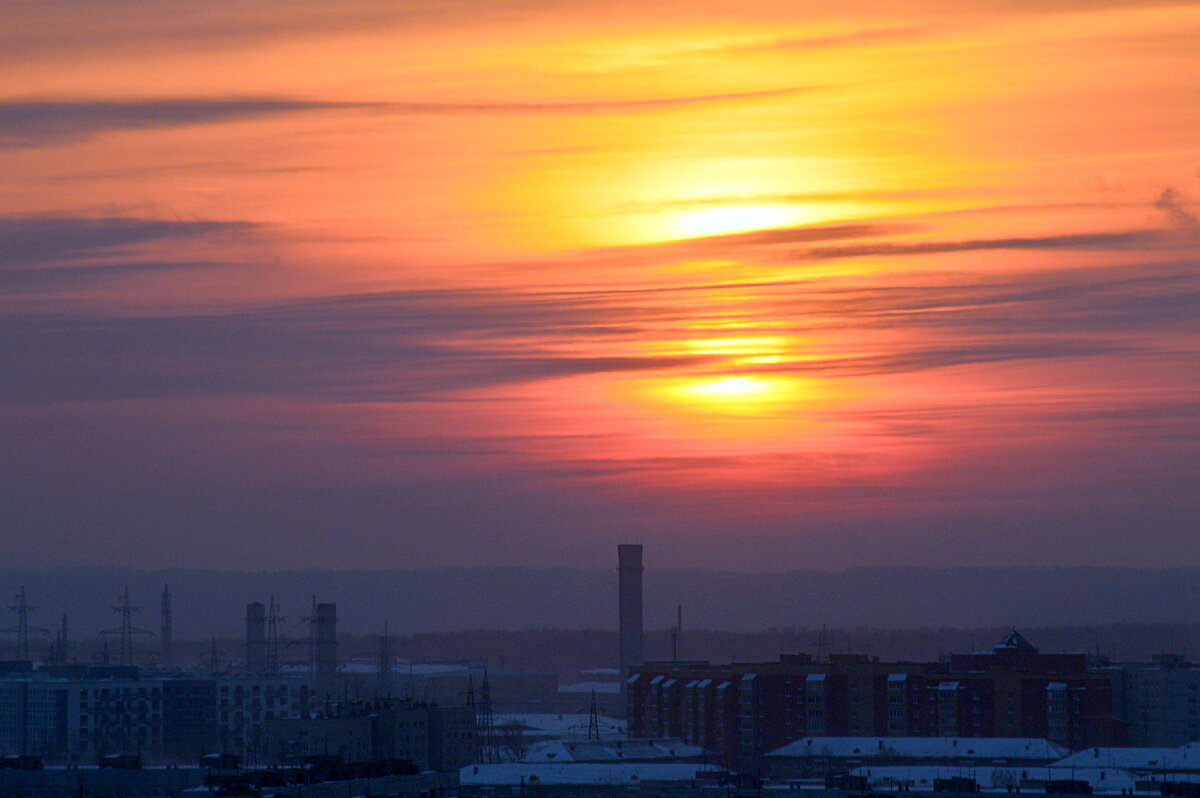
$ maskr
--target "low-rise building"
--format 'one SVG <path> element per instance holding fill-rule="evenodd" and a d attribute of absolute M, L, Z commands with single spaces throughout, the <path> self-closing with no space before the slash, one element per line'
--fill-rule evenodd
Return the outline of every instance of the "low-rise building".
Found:
<path fill-rule="evenodd" d="M 265 763 L 280 765 L 313 756 L 332 756 L 346 762 L 360 762 L 384 760 L 408 760 L 418 770 L 453 770 L 478 760 L 479 746 L 474 709 L 467 707 L 445 707 L 417 702 L 380 700 L 342 705 L 331 705 L 321 713 L 313 713 L 302 717 L 278 718 L 266 721 L 263 727 Z"/>

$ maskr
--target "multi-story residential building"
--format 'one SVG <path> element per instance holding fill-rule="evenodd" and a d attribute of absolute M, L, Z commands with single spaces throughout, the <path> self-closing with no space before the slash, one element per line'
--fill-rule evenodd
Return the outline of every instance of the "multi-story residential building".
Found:
<path fill-rule="evenodd" d="M 990 652 L 952 656 L 947 663 L 885 663 L 860 655 L 832 655 L 820 663 L 805 655 L 783 655 L 778 662 L 713 665 L 706 662 L 659 662 L 633 668 L 627 687 L 630 734 L 637 737 L 677 736 L 720 753 L 725 764 L 737 769 L 761 754 L 804 736 L 893 737 L 1011 737 L 1044 738 L 1068 748 L 1123 743 L 1125 726 L 1117 717 L 1111 670 L 1089 669 L 1085 655 L 1043 655 L 1014 631 Z"/>
<path fill-rule="evenodd" d="M 1114 668 L 1114 678 L 1121 681 L 1120 704 L 1122 717 L 1128 724 L 1130 745 L 1147 747 L 1175 747 L 1200 740 L 1200 668 L 1177 655 L 1157 655 L 1150 664 L 1127 665 Z"/>
<path fill-rule="evenodd" d="M 287 676 L 227 676 L 216 679 L 217 737 L 221 751 L 243 754 L 252 763 L 265 755 L 263 728 L 265 723 L 272 720 L 299 717 L 318 707 L 309 706 L 313 686 L 307 677 Z"/>
<path fill-rule="evenodd" d="M 224 750 L 251 758 L 262 753 L 262 724 L 276 717 L 296 717 L 309 711 L 309 682 L 303 677 L 168 677 L 140 675 L 136 668 L 78 666 L 70 668 L 50 668 L 0 679 L 0 755 L 37 754 L 56 762 L 85 762 L 108 754 L 137 753 L 155 761 L 194 762 L 199 755 Z"/>

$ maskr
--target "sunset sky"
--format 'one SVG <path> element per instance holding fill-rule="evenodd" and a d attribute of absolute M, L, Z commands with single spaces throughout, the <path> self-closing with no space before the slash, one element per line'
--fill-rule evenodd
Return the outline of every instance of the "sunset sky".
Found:
<path fill-rule="evenodd" d="M 780 1 L 231 0 L 201 4 L 150 0 L 7 0 L 0 12 L 0 558 L 11 566 L 114 564 L 243 568 L 363 568 L 530 564 L 615 567 L 615 542 L 644 542 L 647 564 L 763 570 L 886 564 L 1200 565 L 1200 3 L 1092 0 Z"/>

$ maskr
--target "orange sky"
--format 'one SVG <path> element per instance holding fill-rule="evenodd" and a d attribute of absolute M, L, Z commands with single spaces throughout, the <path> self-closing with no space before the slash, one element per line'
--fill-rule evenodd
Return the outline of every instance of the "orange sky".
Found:
<path fill-rule="evenodd" d="M 793 2 L 225 2 L 196 7 L 128 0 L 17 0 L 0 31 L 0 417 L 11 470 L 1 556 L 35 566 L 57 561 L 65 547 L 85 560 L 265 567 L 601 561 L 615 541 L 638 538 L 677 564 L 766 569 L 882 563 L 1197 564 L 1200 263 L 1200 8 L 1191 2 L 849 2 L 802 10 Z"/>

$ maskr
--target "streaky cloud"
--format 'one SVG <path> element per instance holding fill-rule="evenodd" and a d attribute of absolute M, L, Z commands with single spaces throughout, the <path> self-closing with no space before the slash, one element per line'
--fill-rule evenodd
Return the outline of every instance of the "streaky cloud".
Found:
<path fill-rule="evenodd" d="M 693 95 L 587 101 L 529 102 L 522 101 L 478 102 L 371 101 L 351 102 L 274 97 L 189 97 L 140 99 L 53 100 L 49 99 L 12 99 L 0 101 L 0 148 L 29 148 L 53 146 L 87 140 L 102 134 L 123 131 L 138 131 L 211 124 L 297 113 L 328 111 L 372 111 L 396 115 L 550 114 L 624 113 L 786 97 L 818 88 L 796 86 L 749 91 Z"/>
<path fill-rule="evenodd" d="M 1159 231 L 1128 231 L 1124 232 L 1075 234 L 1032 237 L 1010 237 L 1006 238 L 904 243 L 886 242 L 858 245 L 813 248 L 801 253 L 803 257 L 823 259 L 849 258 L 869 256 L 901 256 L 996 250 L 1061 250 L 1084 249 L 1128 249 L 1157 243 L 1160 239 Z"/>
<path fill-rule="evenodd" d="M 569 113 L 607 113 L 687 106 L 715 104 L 790 96 L 826 88 L 822 86 L 792 86 L 779 88 L 734 92 L 659 97 L 581 101 L 525 102 L 397 102 L 383 103 L 376 106 L 395 113 L 430 114 L 463 114 L 546 113 L 550 114 Z"/>
<path fill-rule="evenodd" d="M 275 97 L 228 97 L 224 98 L 180 97 L 155 99 L 107 99 L 85 100 L 12 99 L 0 101 L 0 147 L 46 147 L 86 140 L 101 134 L 119 131 L 136 131 L 209 124 L 301 112 L 371 108 L 378 104 L 322 101 Z"/>
<path fill-rule="evenodd" d="M 245 234 L 259 228 L 255 223 L 239 220 L 162 220 L 133 217 L 91 217 L 51 215 L 0 216 L 0 272 L 42 264 L 68 265 L 82 258 L 108 254 L 128 246 L 170 239 L 188 238 L 218 234 Z"/>

